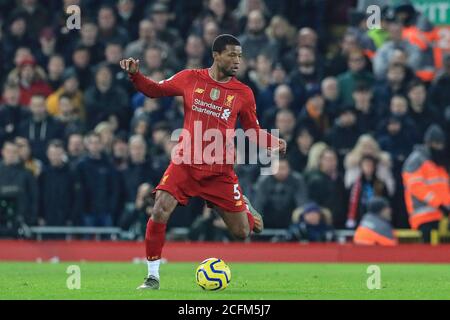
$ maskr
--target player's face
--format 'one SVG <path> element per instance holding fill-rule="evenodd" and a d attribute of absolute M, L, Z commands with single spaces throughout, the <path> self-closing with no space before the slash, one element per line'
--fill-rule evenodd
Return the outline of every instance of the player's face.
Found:
<path fill-rule="evenodd" d="M 225 50 L 221 54 L 217 55 L 217 62 L 219 67 L 224 75 L 229 76 L 235 76 L 237 73 L 241 62 L 242 54 L 242 50 L 241 46 L 227 45 Z"/>

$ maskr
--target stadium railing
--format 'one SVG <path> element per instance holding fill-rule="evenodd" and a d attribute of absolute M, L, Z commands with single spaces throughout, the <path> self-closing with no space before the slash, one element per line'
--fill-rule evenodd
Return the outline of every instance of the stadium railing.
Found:
<path fill-rule="evenodd" d="M 43 226 L 38 227 L 30 227 L 31 233 L 36 235 L 36 240 L 41 241 L 44 235 L 64 235 L 66 240 L 71 240 L 73 235 L 79 235 L 94 236 L 96 240 L 100 240 L 103 235 L 110 236 L 110 240 L 118 240 L 122 230 L 116 227 L 63 227 Z"/>

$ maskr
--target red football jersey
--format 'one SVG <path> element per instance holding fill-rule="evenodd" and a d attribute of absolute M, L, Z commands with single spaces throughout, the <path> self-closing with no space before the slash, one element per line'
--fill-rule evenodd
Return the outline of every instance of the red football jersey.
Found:
<path fill-rule="evenodd" d="M 218 172 L 232 170 L 234 161 L 234 133 L 237 119 L 239 118 L 244 130 L 253 129 L 256 134 L 257 143 L 264 147 L 270 147 L 277 139 L 260 128 L 256 114 L 256 105 L 253 93 L 250 88 L 233 77 L 228 82 L 218 82 L 211 78 L 208 69 L 184 70 L 167 79 L 157 83 L 139 73 L 129 76 L 136 89 L 151 98 L 156 98 L 168 96 L 184 96 L 184 130 L 179 139 L 179 143 L 176 151 L 171 154 L 184 159 L 184 163 L 191 165 L 203 170 Z"/>

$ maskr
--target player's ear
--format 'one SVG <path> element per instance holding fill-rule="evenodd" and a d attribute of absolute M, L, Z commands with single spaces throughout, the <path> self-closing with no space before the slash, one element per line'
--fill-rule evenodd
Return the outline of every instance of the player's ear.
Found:
<path fill-rule="evenodd" d="M 212 55 L 214 59 L 217 59 L 220 55 L 220 53 L 216 51 L 213 51 Z"/>

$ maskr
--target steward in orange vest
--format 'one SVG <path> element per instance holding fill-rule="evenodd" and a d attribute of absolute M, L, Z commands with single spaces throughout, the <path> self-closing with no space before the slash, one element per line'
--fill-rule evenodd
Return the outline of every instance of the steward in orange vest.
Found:
<path fill-rule="evenodd" d="M 392 246 L 397 244 L 397 239 L 395 238 L 391 224 L 391 209 L 387 200 L 381 197 L 373 197 L 368 204 L 368 212 L 363 217 L 354 235 L 354 243 L 362 245 L 375 245 Z"/>
<path fill-rule="evenodd" d="M 445 150 L 445 134 L 441 128 L 437 125 L 432 125 L 427 129 L 424 138 L 425 145 L 418 146 L 405 161 L 402 174 L 406 206 L 409 216 L 409 221 L 412 228 L 421 230 L 425 241 L 429 243 L 431 231 L 438 228 L 438 223 L 443 218 L 443 213 L 448 214 L 450 203 L 450 194 L 449 177 L 446 167 L 448 161 Z"/>

